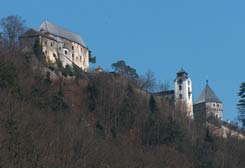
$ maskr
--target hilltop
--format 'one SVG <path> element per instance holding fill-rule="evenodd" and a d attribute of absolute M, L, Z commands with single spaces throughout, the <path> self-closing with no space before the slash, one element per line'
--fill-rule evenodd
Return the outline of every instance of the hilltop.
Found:
<path fill-rule="evenodd" d="M 244 168 L 245 164 L 244 158 L 245 150 L 245 142 L 229 137 L 225 139 L 214 135 L 202 124 L 189 119 L 179 111 L 174 108 L 170 104 L 140 90 L 135 82 L 115 73 L 88 73 L 82 72 L 72 77 L 65 77 L 60 71 L 54 80 L 50 78 L 50 73 L 54 73 L 45 64 L 36 62 L 32 54 L 23 52 L 19 47 L 1 48 L 0 55 L 0 167 L 96 167 L 114 168 L 135 167 L 169 167 L 173 168 L 210 167 Z"/>

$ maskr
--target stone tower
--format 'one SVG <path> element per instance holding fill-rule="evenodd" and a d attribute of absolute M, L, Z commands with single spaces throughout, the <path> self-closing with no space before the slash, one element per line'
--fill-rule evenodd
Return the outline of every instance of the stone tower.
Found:
<path fill-rule="evenodd" d="M 216 95 L 209 85 L 207 80 L 207 82 L 206 85 L 200 96 L 194 104 L 194 118 L 197 120 L 201 120 L 205 121 L 211 116 L 216 118 L 217 119 L 222 119 L 222 103 L 221 101 Z"/>
<path fill-rule="evenodd" d="M 192 82 L 190 78 L 189 79 L 188 74 L 182 67 L 181 70 L 175 75 L 177 75 L 175 81 L 174 79 L 175 87 L 175 102 L 178 108 L 178 105 L 182 111 L 186 113 L 188 117 L 193 118 L 193 111 L 192 94 Z"/>

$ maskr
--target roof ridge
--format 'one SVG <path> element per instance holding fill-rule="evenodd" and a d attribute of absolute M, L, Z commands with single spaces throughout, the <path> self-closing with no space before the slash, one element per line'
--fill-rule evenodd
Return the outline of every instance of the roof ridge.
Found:
<path fill-rule="evenodd" d="M 42 29 L 48 33 L 53 34 L 53 35 L 61 37 L 66 39 L 77 43 L 85 47 L 86 47 L 86 46 L 80 35 L 73 32 L 65 28 L 61 27 L 46 20 L 40 25 L 40 30 Z"/>

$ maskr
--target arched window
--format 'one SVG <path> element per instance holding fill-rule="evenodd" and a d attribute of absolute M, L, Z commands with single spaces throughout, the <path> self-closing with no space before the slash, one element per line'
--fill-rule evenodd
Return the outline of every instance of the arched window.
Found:
<path fill-rule="evenodd" d="M 64 54 L 67 55 L 68 53 L 68 49 L 64 49 Z"/>

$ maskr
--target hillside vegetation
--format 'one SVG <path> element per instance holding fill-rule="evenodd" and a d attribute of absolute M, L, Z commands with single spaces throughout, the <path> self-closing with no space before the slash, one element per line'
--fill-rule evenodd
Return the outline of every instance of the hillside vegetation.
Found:
<path fill-rule="evenodd" d="M 226 139 L 215 137 L 202 124 L 186 119 L 179 110 L 174 109 L 169 102 L 165 102 L 140 90 L 135 82 L 127 79 L 119 74 L 103 73 L 85 73 L 69 77 L 59 76 L 52 81 L 44 64 L 35 62 L 32 54 L 24 53 L 17 47 L 0 49 L 0 168 L 109 168 L 206 168 L 245 168 L 245 142 L 240 140 L 230 138 Z"/>

